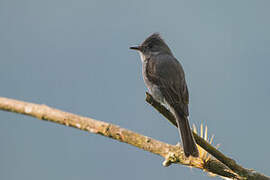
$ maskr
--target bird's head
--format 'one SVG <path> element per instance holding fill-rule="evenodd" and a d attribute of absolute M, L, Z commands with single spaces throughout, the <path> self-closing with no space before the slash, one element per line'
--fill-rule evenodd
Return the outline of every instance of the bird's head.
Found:
<path fill-rule="evenodd" d="M 145 40 L 143 42 L 141 45 L 137 46 L 130 47 L 130 49 L 136 50 L 140 52 L 140 54 L 144 56 L 144 57 L 148 57 L 152 55 L 164 54 L 168 54 L 172 55 L 172 53 L 170 49 L 163 39 L 161 38 L 160 34 L 156 33 L 154 33 Z"/>

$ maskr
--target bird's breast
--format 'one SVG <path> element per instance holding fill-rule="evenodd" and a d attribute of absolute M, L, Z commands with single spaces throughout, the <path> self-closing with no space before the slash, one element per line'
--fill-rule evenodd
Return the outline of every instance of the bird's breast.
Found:
<path fill-rule="evenodd" d="M 158 86 L 150 81 L 147 76 L 147 72 L 146 67 L 147 69 L 147 63 L 148 63 L 147 61 L 143 61 L 142 64 L 142 71 L 143 77 L 145 84 L 148 89 L 150 94 L 154 97 L 155 100 L 161 103 L 164 103 L 164 98 Z"/>

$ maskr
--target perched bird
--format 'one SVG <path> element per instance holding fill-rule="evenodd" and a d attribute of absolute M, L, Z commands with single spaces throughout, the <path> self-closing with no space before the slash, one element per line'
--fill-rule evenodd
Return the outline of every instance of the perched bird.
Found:
<path fill-rule="evenodd" d="M 150 93 L 154 98 L 157 101 L 168 106 L 171 112 L 175 115 L 176 121 L 182 140 L 185 156 L 187 157 L 191 156 L 196 157 L 199 155 L 197 147 L 192 134 L 188 120 L 189 112 L 188 106 L 189 102 L 189 95 L 187 85 L 185 80 L 185 76 L 184 71 L 181 64 L 177 60 L 172 53 L 170 49 L 158 33 L 154 33 L 145 40 L 142 44 L 138 46 L 130 47 L 130 49 L 137 50 L 140 55 L 142 63 L 142 72 L 144 81 Z"/>

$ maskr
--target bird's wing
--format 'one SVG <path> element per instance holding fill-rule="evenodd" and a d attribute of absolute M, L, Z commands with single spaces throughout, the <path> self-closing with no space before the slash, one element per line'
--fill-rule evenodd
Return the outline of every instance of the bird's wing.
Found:
<path fill-rule="evenodd" d="M 185 79 L 184 71 L 181 65 L 173 56 L 167 55 L 157 55 L 159 56 L 150 57 L 147 61 L 146 75 L 149 80 L 150 81 L 155 84 L 159 87 L 162 94 L 169 105 L 173 107 L 176 106 L 180 106 L 181 112 L 182 110 L 183 115 L 188 116 L 189 114 L 188 107 L 189 99 L 189 95 L 188 90 Z"/>

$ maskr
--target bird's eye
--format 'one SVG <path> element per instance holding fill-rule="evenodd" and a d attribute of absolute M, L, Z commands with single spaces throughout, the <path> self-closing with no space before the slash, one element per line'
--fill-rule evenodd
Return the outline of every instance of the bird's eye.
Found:
<path fill-rule="evenodd" d="M 153 46 L 153 44 L 149 44 L 148 47 L 150 50 Z"/>

